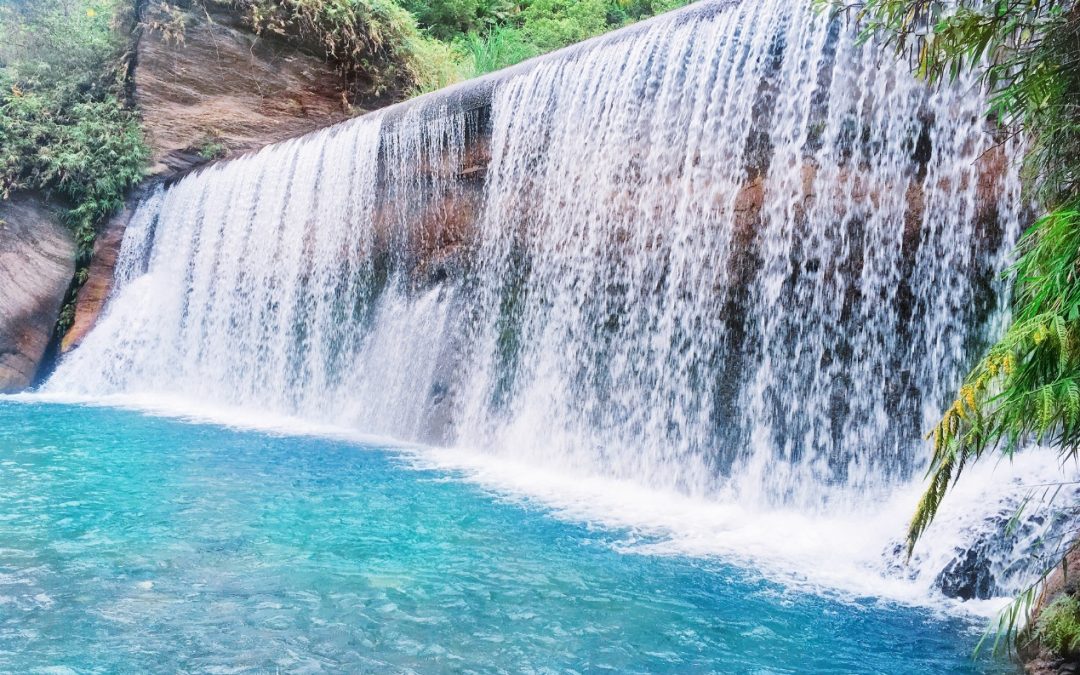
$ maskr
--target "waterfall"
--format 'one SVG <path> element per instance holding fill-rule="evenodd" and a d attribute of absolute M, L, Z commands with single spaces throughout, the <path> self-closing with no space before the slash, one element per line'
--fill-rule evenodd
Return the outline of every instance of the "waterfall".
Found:
<path fill-rule="evenodd" d="M 791 0 L 704 2 L 498 74 L 200 170 L 144 199 L 127 231 L 109 306 L 83 345 L 63 360 L 44 391 L 80 395 L 158 395 L 300 418 L 438 446 L 468 448 L 565 475 L 607 478 L 707 502 L 823 513 L 877 503 L 917 476 L 928 458 L 922 437 L 1001 320 L 1005 286 L 999 276 L 1024 216 L 1012 145 L 998 146 L 978 82 L 964 78 L 945 89 L 929 91 L 878 46 L 861 46 L 854 26 Z"/>

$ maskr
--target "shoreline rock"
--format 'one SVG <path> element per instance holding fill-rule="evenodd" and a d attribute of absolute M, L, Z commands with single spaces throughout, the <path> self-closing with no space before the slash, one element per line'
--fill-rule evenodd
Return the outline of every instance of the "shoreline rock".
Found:
<path fill-rule="evenodd" d="M 35 194 L 20 194 L 0 203 L 0 393 L 14 393 L 33 385 L 53 334 L 61 307 L 75 272 L 76 245 L 72 234 L 62 223 L 58 211 Z"/>

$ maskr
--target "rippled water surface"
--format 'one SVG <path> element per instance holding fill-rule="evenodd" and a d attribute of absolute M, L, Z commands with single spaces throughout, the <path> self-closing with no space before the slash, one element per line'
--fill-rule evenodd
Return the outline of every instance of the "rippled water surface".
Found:
<path fill-rule="evenodd" d="M 719 561 L 619 553 L 616 546 L 633 534 L 561 522 L 538 507 L 494 496 L 449 475 L 414 468 L 396 451 L 318 438 L 281 436 L 184 422 L 113 409 L 0 401 L 0 671 L 7 672 L 176 672 L 720 672 L 727 673 L 854 672 L 880 673 L 1013 672 L 1007 663 L 969 659 L 979 628 L 966 621 L 873 601 L 839 601 L 789 590 Z"/>

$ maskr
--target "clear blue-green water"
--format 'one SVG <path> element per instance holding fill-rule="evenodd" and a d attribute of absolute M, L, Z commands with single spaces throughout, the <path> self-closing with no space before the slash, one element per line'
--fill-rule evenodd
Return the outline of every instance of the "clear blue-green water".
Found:
<path fill-rule="evenodd" d="M 568 523 L 521 502 L 500 499 L 450 475 L 414 468 L 395 451 L 340 441 L 242 431 L 103 408 L 0 401 L 0 672 L 98 672 L 416 672 L 941 673 L 1014 672 L 1007 662 L 970 658 L 980 628 L 969 621 L 875 601 L 844 601 L 788 590 L 723 561 L 620 553 L 613 545 L 627 534 Z"/>

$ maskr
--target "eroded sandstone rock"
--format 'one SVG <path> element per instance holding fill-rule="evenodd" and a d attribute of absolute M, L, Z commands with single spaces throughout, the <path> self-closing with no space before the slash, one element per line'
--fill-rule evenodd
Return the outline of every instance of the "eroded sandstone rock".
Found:
<path fill-rule="evenodd" d="M 171 0 L 168 4 L 146 3 L 135 36 L 135 56 L 132 71 L 132 96 L 140 111 L 152 155 L 151 175 L 166 180 L 221 155 L 233 156 L 334 124 L 362 111 L 353 108 L 342 98 L 348 84 L 322 57 L 280 37 L 255 35 L 244 23 L 243 17 L 227 5 Z M 61 344 L 62 353 L 75 348 L 92 328 L 111 290 L 113 271 L 127 222 L 143 191 L 136 189 L 125 210 L 109 220 L 99 236 L 85 284 L 78 293 L 74 322 Z M 163 28 L 167 23 L 183 29 L 180 33 Z"/>
<path fill-rule="evenodd" d="M 126 227 L 134 210 L 135 205 L 133 200 L 121 212 L 111 217 L 95 241 L 92 260 L 88 268 L 86 281 L 78 291 L 74 318 L 71 326 L 61 341 L 60 349 L 61 353 L 66 353 L 79 345 L 93 327 L 104 306 L 112 287 L 115 267 Z"/>
<path fill-rule="evenodd" d="M 325 60 L 273 35 L 256 35 L 243 24 L 243 18 L 235 9 L 208 2 L 198 7 L 182 0 L 170 0 L 172 15 L 160 17 L 161 5 L 152 3 L 145 9 L 137 44 L 134 72 L 134 94 L 152 150 L 152 173 L 165 175 L 190 168 L 220 154 L 235 155 L 318 129 L 357 114 L 344 99 L 347 83 Z M 171 23 L 183 27 L 180 33 L 154 27 Z"/>
<path fill-rule="evenodd" d="M 0 393 L 10 393 L 26 388 L 33 383 L 50 340 L 63 302 L 74 273 L 76 246 L 70 231 L 61 223 L 58 212 L 33 195 L 15 195 L 9 200 L 0 202 Z"/>

